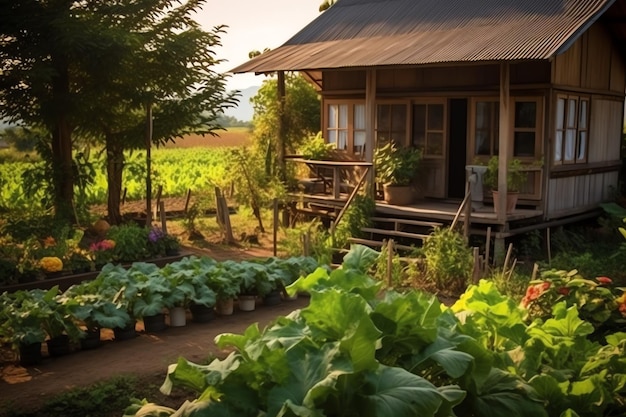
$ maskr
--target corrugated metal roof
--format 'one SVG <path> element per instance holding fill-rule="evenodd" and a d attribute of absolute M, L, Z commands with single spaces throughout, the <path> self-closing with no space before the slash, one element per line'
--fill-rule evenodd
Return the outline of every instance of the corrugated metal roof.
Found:
<path fill-rule="evenodd" d="M 616 0 L 339 0 L 335 5 L 323 13 L 279 48 L 261 55 L 235 68 L 230 72 L 268 72 L 280 70 L 303 70 L 400 65 L 419 65 L 440 63 L 548 59 L 563 51 Z"/>

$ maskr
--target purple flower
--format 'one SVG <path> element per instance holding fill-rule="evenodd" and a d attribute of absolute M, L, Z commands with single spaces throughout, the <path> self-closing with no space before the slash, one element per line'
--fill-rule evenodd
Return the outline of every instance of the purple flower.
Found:
<path fill-rule="evenodd" d="M 149 233 L 148 238 L 150 242 L 155 243 L 159 240 L 164 236 L 164 234 L 161 229 L 155 227 L 154 226 Z"/>

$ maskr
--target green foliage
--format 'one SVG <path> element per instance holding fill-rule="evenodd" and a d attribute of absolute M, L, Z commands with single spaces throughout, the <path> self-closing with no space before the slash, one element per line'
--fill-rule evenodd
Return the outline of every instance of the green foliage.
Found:
<path fill-rule="evenodd" d="M 395 185 L 409 185 L 416 176 L 422 160 L 422 154 L 420 149 L 411 147 L 398 148 L 394 142 L 390 142 L 375 150 L 374 161 L 377 182 L 384 184 Z"/>
<path fill-rule="evenodd" d="M 361 194 L 357 194 L 350 205 L 346 210 L 343 217 L 336 226 L 334 237 L 334 247 L 341 248 L 345 247 L 350 237 L 359 237 L 362 233 L 362 228 L 367 227 L 371 225 L 371 218 L 375 211 L 375 201 L 369 196 Z"/>
<path fill-rule="evenodd" d="M 285 95 L 284 110 L 281 115 L 285 128 L 284 136 L 286 153 L 294 153 L 305 142 L 318 131 L 321 123 L 320 116 L 320 99 L 313 86 L 301 75 L 297 73 L 285 73 Z M 276 168 L 281 162 L 277 158 L 280 153 L 278 147 L 276 130 L 280 123 L 281 118 L 280 103 L 278 96 L 277 80 L 273 78 L 264 80 L 256 95 L 251 100 L 254 110 L 254 140 L 257 153 L 267 154 L 270 162 L 270 172 L 278 172 Z"/>
<path fill-rule="evenodd" d="M 530 282 L 525 295 L 521 301 L 521 305 L 526 308 L 530 320 L 538 318 L 545 319 L 551 316 L 553 308 L 556 304 L 563 301 L 567 307 L 575 306 L 581 318 L 592 325 L 597 333 L 596 337 L 600 336 L 607 326 L 611 328 L 622 325 L 626 322 L 626 307 L 621 307 L 618 297 L 623 295 L 623 291 L 612 288 L 612 280 L 607 277 L 599 277 L 594 280 L 585 279 L 577 270 L 568 271 L 551 269 L 541 272 L 540 279 Z"/>
<path fill-rule="evenodd" d="M 473 258 L 472 251 L 461 234 L 448 227 L 436 228 L 426 239 L 421 252 L 424 257 L 424 263 L 426 270 L 426 277 L 435 284 L 438 290 L 450 292 L 461 291 L 465 288 L 471 275 L 473 268 Z"/>
<path fill-rule="evenodd" d="M 527 181 L 527 173 L 522 170 L 523 166 L 520 160 L 514 158 L 509 160 L 509 164 L 507 170 L 507 191 L 512 192 L 519 192 L 521 188 Z M 489 159 L 487 166 L 487 170 L 483 177 L 483 183 L 492 190 L 498 190 L 498 180 L 499 160 L 497 156 L 494 156 Z"/>
<path fill-rule="evenodd" d="M 111 227 L 107 234 L 107 238 L 115 241 L 114 255 L 116 260 L 123 262 L 132 262 L 138 260 L 145 259 L 148 254 L 147 250 L 149 230 L 132 222 Z"/>
<path fill-rule="evenodd" d="M 318 132 L 314 137 L 310 137 L 300 148 L 300 153 L 304 159 L 319 160 L 328 160 L 334 147 L 334 145 L 326 143 L 322 136 L 322 132 Z"/>

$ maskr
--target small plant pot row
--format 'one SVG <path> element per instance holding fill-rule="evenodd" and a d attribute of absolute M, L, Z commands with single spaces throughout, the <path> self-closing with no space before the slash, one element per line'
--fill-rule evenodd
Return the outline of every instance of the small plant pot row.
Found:
<path fill-rule="evenodd" d="M 281 290 L 301 276 L 313 272 L 318 266 L 316 261 L 309 257 L 276 258 L 254 261 L 217 261 L 207 257 L 190 256 L 162 267 L 150 263 L 136 262 L 126 269 L 121 265 L 107 264 L 95 279 L 75 284 L 63 291 L 57 286 L 47 289 L 22 290 L 11 293 L 5 292 L 0 295 L 0 342 L 25 355 L 20 348 L 33 344 L 47 344 L 50 357 L 55 355 L 48 342 L 55 341 L 59 338 L 66 339 L 70 345 L 77 346 L 98 329 L 113 329 L 116 340 L 125 338 L 125 328 L 132 336 L 137 320 L 143 321 L 147 333 L 162 330 L 170 326 L 178 326 L 181 320 L 174 312 L 182 311 L 182 321 L 186 319 L 188 313 L 195 317 L 195 310 L 204 307 L 204 318 L 196 320 L 210 321 L 213 312 L 224 315 L 233 313 L 232 300 L 236 299 L 240 310 L 247 311 L 254 309 L 258 299 L 263 298 L 265 306 L 281 301 Z M 152 316 L 162 315 L 160 323 L 151 328 L 148 322 Z M 231 300 L 230 310 L 222 310 L 223 300 Z M 246 305 L 245 297 L 252 295 L 252 304 Z M 164 320 L 166 311 L 169 318 L 168 325 Z"/>

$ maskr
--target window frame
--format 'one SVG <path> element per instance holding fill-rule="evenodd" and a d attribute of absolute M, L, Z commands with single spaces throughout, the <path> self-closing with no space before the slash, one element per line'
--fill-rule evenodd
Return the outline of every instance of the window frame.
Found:
<path fill-rule="evenodd" d="M 554 166 L 568 166 L 579 165 L 588 163 L 589 151 L 590 133 L 591 100 L 590 96 L 581 94 L 559 93 L 555 96 L 554 105 L 554 140 L 552 150 L 552 162 Z M 574 134 L 573 155 L 573 159 L 566 159 L 566 145 L 568 140 L 567 135 L 568 130 L 572 130 Z M 571 101 L 575 101 L 575 120 L 570 124 L 569 106 Z M 585 119 L 586 125 L 581 127 L 582 106 L 582 102 L 586 103 Z M 580 158 L 581 144 L 581 133 L 584 133 L 584 155 Z M 562 111 L 562 115 L 560 114 L 559 103 L 562 99 L 564 103 Z M 559 126 L 559 116 L 562 116 L 562 126 Z M 557 160 L 559 153 L 556 149 L 560 149 L 560 156 Z"/>

